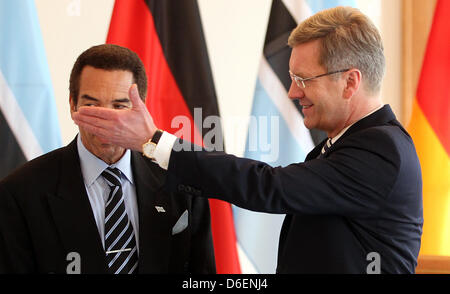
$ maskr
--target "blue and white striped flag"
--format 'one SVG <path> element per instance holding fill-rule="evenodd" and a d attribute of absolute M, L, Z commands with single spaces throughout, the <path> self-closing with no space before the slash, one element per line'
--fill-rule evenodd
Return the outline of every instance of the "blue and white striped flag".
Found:
<path fill-rule="evenodd" d="M 61 137 L 53 90 L 35 5 L 34 0 L 7 1 L 3 0 L 0 3 L 0 180 L 19 165 L 40 155 L 61 146 Z"/>
<path fill-rule="evenodd" d="M 270 15 L 255 91 L 249 128 L 245 157 L 267 162 L 273 166 L 285 166 L 289 164 L 303 161 L 311 149 L 327 135 L 316 130 L 308 130 L 304 125 L 300 106 L 297 101 L 291 100 L 286 96 L 291 82 L 288 72 L 291 49 L 287 45 L 288 36 L 298 23 L 315 13 L 324 9 L 342 5 L 356 7 L 353 0 L 273 0 Z M 233 211 L 242 271 L 244 273 L 275 273 L 276 267 L 279 237 L 281 226 L 284 219 L 284 215 L 257 213 L 233 206 Z"/>

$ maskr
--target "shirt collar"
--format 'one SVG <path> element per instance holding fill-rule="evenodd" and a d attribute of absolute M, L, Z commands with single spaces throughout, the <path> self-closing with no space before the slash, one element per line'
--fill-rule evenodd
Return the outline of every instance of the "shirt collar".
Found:
<path fill-rule="evenodd" d="M 367 114 L 359 120 L 348 126 L 340 131 L 337 135 L 332 138 L 331 139 L 331 144 L 334 144 L 349 128 L 354 124 L 370 115 L 382 108 L 385 105 L 382 105 L 379 107 Z"/>
<path fill-rule="evenodd" d="M 83 177 L 85 183 L 88 187 L 94 183 L 101 174 L 109 165 L 102 160 L 97 157 L 88 150 L 86 148 L 82 142 L 80 135 L 78 133 L 77 140 L 77 144 L 78 152 L 80 160 L 80 164 Z M 133 185 L 133 179 L 131 167 L 131 153 L 129 149 L 127 149 L 121 159 L 114 164 L 110 165 L 110 167 L 119 169 L 124 177 Z"/>

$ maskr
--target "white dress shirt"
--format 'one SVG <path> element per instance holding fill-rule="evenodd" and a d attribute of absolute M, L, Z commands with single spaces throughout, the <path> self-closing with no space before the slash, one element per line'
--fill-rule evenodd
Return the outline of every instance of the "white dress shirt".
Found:
<path fill-rule="evenodd" d="M 77 135 L 77 145 L 83 179 L 101 240 L 104 248 L 105 205 L 109 196 L 110 188 L 101 174 L 107 167 L 118 168 L 121 172 L 121 182 L 124 200 L 125 209 L 133 227 L 136 238 L 136 243 L 139 244 L 139 230 L 138 211 L 135 187 L 131 167 L 131 153 L 128 149 L 120 160 L 110 166 L 86 149 L 82 142 L 80 135 Z"/>

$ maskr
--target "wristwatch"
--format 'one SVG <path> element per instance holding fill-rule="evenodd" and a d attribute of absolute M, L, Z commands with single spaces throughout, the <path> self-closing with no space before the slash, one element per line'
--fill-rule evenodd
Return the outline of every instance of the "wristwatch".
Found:
<path fill-rule="evenodd" d="M 163 131 L 159 129 L 157 130 L 156 130 L 152 138 L 147 142 L 142 145 L 143 153 L 143 155 L 153 160 L 154 160 L 154 152 L 159 141 L 163 133 Z"/>

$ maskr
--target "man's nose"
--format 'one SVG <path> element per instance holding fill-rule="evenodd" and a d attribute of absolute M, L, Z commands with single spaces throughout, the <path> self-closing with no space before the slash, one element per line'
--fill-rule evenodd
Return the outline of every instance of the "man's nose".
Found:
<path fill-rule="evenodd" d="M 303 88 L 298 86 L 295 82 L 296 81 L 291 81 L 291 84 L 288 93 L 288 97 L 291 99 L 299 99 L 304 97 L 304 93 Z"/>

